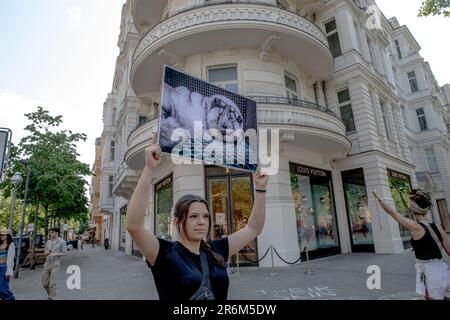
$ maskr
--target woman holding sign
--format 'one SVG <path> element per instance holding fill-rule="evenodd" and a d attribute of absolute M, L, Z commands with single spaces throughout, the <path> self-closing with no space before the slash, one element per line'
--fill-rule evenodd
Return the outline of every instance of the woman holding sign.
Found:
<path fill-rule="evenodd" d="M 152 271 L 158 293 L 161 300 L 227 300 L 229 281 L 225 262 L 261 233 L 265 222 L 265 195 L 268 177 L 259 171 L 253 175 L 256 189 L 253 209 L 247 225 L 226 238 L 210 241 L 211 217 L 207 203 L 203 198 L 195 195 L 186 195 L 180 198 L 175 206 L 174 215 L 174 220 L 178 233 L 178 241 L 171 242 L 156 237 L 153 232 L 146 227 L 144 221 L 145 212 L 148 205 L 151 175 L 161 162 L 161 150 L 159 145 L 155 144 L 156 134 L 152 140 L 152 145 L 145 150 L 146 163 L 135 190 L 128 205 L 128 214 L 126 228 L 146 259 L 147 263 Z"/>
<path fill-rule="evenodd" d="M 404 227 L 412 232 L 411 244 L 413 248 L 416 259 L 416 292 L 422 295 L 428 300 L 450 300 L 450 272 L 448 266 L 442 259 L 442 247 L 450 256 L 450 244 L 448 240 L 447 235 L 441 227 L 433 223 L 429 223 L 426 216 L 431 208 L 431 197 L 426 193 L 419 189 L 413 189 L 410 194 L 410 210 L 414 213 L 415 220 L 409 219 L 403 216 L 383 201 L 374 190 L 373 194 L 385 211 Z"/>

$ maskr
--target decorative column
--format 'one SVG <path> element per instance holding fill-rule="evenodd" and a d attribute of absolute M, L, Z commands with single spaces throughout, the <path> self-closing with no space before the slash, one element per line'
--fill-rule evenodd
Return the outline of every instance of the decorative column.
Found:
<path fill-rule="evenodd" d="M 300 252 L 298 244 L 296 224 L 294 200 L 293 201 L 290 178 L 289 165 L 288 159 L 280 155 L 280 167 L 277 175 L 270 176 L 267 189 L 266 202 L 266 221 L 263 231 L 258 238 L 258 256 L 262 257 L 269 248 L 269 254 L 259 264 L 260 267 L 285 266 L 287 265 L 276 255 L 275 251 L 270 252 L 270 246 L 273 246 L 281 257 L 288 262 L 293 262 L 299 258 Z"/>

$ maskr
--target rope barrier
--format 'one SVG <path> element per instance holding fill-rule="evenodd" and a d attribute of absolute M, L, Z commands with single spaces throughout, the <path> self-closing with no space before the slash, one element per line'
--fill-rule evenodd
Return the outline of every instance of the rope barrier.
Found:
<path fill-rule="evenodd" d="M 302 252 L 300 252 L 300 256 L 296 261 L 292 262 L 287 261 L 281 257 L 279 253 L 277 251 L 273 246 L 270 246 L 266 251 L 262 257 L 256 261 L 251 259 L 245 254 L 243 250 L 240 250 L 239 253 L 241 253 L 244 258 L 250 262 L 255 264 L 261 262 L 268 254 L 271 248 L 273 250 L 280 260 L 287 264 L 291 265 L 295 265 L 296 264 L 300 261 L 302 260 L 302 256 L 306 253 L 305 250 Z M 256 254 L 256 252 L 250 248 L 248 248 L 250 251 Z"/>
<path fill-rule="evenodd" d="M 256 261 L 252 260 L 246 256 L 244 252 L 242 250 L 238 251 L 243 255 L 244 258 L 250 262 L 255 263 L 255 264 L 258 263 L 264 259 L 267 255 L 270 249 L 271 248 L 268 248 L 264 255 L 258 260 Z"/>
<path fill-rule="evenodd" d="M 251 248 L 251 247 L 247 245 L 248 246 L 243 247 L 246 249 L 250 250 L 252 253 L 257 254 L 257 252 Z M 243 250 L 242 248 L 241 250 Z"/>
<path fill-rule="evenodd" d="M 302 258 L 302 254 L 300 254 L 300 257 L 294 262 L 289 262 L 285 260 L 280 256 L 275 248 L 273 248 L 273 249 L 278 257 L 285 263 L 291 265 L 297 264 L 301 259 Z"/>

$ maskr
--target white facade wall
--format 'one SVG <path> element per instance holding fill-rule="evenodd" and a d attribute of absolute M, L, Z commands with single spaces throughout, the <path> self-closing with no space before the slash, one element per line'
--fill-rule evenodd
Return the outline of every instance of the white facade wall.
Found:
<path fill-rule="evenodd" d="M 207 80 L 208 67 L 227 66 L 237 66 L 240 93 L 247 96 L 285 96 L 284 74 L 296 79 L 299 99 L 327 106 L 340 117 L 340 112 L 336 93 L 344 89 L 349 90 L 356 131 L 346 136 L 353 143 L 348 157 L 330 162 L 326 154 L 318 154 L 289 144 L 282 150 L 279 173 L 270 179 L 266 203 L 267 216 L 264 231 L 258 238 L 258 249 L 260 257 L 271 245 L 288 261 L 297 260 L 300 250 L 297 239 L 296 220 L 290 181 L 289 161 L 331 171 L 341 253 L 352 252 L 351 235 L 341 178 L 341 171 L 363 168 L 373 225 L 375 253 L 398 253 L 404 250 L 397 223 L 381 211 L 369 193 L 375 188 L 387 202 L 393 203 L 387 175 L 387 168 L 409 175 L 413 186 L 417 185 L 415 171 L 426 171 L 428 167 L 423 144 L 418 134 L 419 126 L 415 112 L 415 108 L 424 107 L 430 131 L 435 128 L 442 131 L 446 124 L 427 95 L 427 72 L 417 51 L 418 44 L 411 43 L 411 37 L 401 28 L 394 30 L 386 20 L 381 21 L 384 33 L 367 28 L 367 16 L 351 1 L 331 1 L 326 5 L 320 5 L 315 11 L 292 1 L 286 0 L 285 5 L 311 16 L 313 11 L 316 17 L 315 24 L 324 32 L 324 24 L 332 19 L 336 20 L 342 55 L 334 59 L 334 73 L 331 77 L 307 74 L 301 67 L 274 51 L 268 61 L 261 61 L 259 50 L 246 48 L 199 53 L 181 58 L 177 63 L 186 73 Z M 116 141 L 116 154 L 114 162 L 105 161 L 102 165 L 103 174 L 101 195 L 107 191 L 107 173 L 112 172 L 116 180 L 127 166 L 123 159 L 128 149 L 128 137 L 138 123 L 138 115 L 147 116 L 157 111 L 155 103 L 159 103 L 159 92 L 148 92 L 136 98 L 130 86 L 133 51 L 141 37 L 130 23 L 130 1 L 124 7 L 124 16 L 119 45 L 121 49 L 112 92 L 105 106 L 104 154 L 102 159 L 109 159 L 109 144 L 112 138 Z M 173 166 L 167 160 L 152 179 L 153 186 L 169 174 L 173 175 L 173 203 L 186 193 L 193 193 L 206 197 L 204 166 Z M 440 173 L 436 195 L 450 200 L 450 147 L 436 138 L 432 138 Z M 124 197 L 114 197 L 112 223 L 112 248 L 118 250 L 120 238 L 120 209 L 128 202 Z M 162 18 L 203 2 L 199 0 L 181 1 L 167 1 Z M 145 223 L 154 231 L 154 190 L 152 188 Z M 412 95 L 406 72 L 415 72 L 420 90 Z M 285 265 L 279 258 L 275 257 L 261 261 L 260 266 Z M 399 40 L 403 58 L 398 60 L 394 39 Z M 380 99 L 385 103 L 387 128 L 381 113 Z M 131 254 L 132 244 L 128 235 L 125 253 Z M 115 124 L 109 127 L 114 107 L 117 111 Z M 319 84 L 316 101 L 313 87 L 314 83 Z M 368 37 L 372 42 L 372 60 L 367 41 Z M 252 2 L 274 5 L 274 0 Z M 322 81 L 325 81 L 325 96 L 322 91 Z"/>

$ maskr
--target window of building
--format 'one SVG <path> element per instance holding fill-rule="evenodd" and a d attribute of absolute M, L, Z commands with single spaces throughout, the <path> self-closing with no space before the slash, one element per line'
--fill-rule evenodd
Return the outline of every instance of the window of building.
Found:
<path fill-rule="evenodd" d="M 291 186 L 295 208 L 295 214 L 297 223 L 297 233 L 299 246 L 303 252 L 306 245 L 309 251 L 338 249 L 339 243 L 337 236 L 337 224 L 332 186 L 331 172 L 298 164 L 290 163 L 290 170 Z"/>
<path fill-rule="evenodd" d="M 416 112 L 419 124 L 420 131 L 424 131 L 428 130 L 427 122 L 425 113 L 423 108 L 420 108 L 416 109 Z"/>
<path fill-rule="evenodd" d="M 369 51 L 370 57 L 372 63 L 375 64 L 374 52 L 373 43 L 371 39 L 367 36 L 367 43 Z"/>
<path fill-rule="evenodd" d="M 285 76 L 285 81 L 286 93 L 286 97 L 293 99 L 298 99 L 297 84 L 296 80 L 293 79 L 293 78 L 286 75 Z"/>
<path fill-rule="evenodd" d="M 143 123 L 147 120 L 147 116 L 139 115 L 138 122 L 139 125 Z"/>
<path fill-rule="evenodd" d="M 439 172 L 439 171 L 436 159 L 433 148 L 426 148 L 425 151 L 427 159 L 427 161 L 430 172 L 434 173 L 435 172 Z"/>
<path fill-rule="evenodd" d="M 404 105 L 401 105 L 402 115 L 403 121 L 406 128 L 410 129 L 407 113 L 407 111 Z"/>
<path fill-rule="evenodd" d="M 352 236 L 352 245 L 374 245 L 372 226 L 372 215 L 368 205 L 368 198 L 363 169 L 363 168 L 342 172 L 342 179 L 344 190 L 347 212 L 351 224 Z"/>
<path fill-rule="evenodd" d="M 412 94 L 414 92 L 420 91 L 419 90 L 418 84 L 415 71 L 412 71 L 407 73 L 408 78 Z"/>
<path fill-rule="evenodd" d="M 162 180 L 155 185 L 155 222 L 154 226 L 155 230 L 155 235 L 163 239 L 170 240 L 172 236 L 171 213 L 172 208 L 173 204 L 173 179 L 172 175 Z"/>
<path fill-rule="evenodd" d="M 411 189 L 411 185 L 410 178 L 408 175 L 393 171 L 388 169 L 388 178 L 392 196 L 396 208 L 399 213 L 405 217 L 410 219 L 414 219 L 412 214 L 409 208 L 409 193 Z M 411 232 L 401 225 L 399 225 L 400 230 L 400 234 L 404 243 L 404 246 L 409 246 L 409 241 Z"/>
<path fill-rule="evenodd" d="M 346 89 L 339 92 L 338 93 L 338 100 L 341 117 L 341 118 L 345 125 L 346 129 L 346 133 L 351 133 L 356 131 L 355 122 L 354 124 L 354 119 L 350 97 L 349 91 L 350 90 Z"/>
<path fill-rule="evenodd" d="M 336 21 L 335 19 L 334 19 L 325 24 L 325 26 L 326 34 L 329 46 L 333 57 L 335 58 L 341 55 L 342 53 L 339 38 Z"/>
<path fill-rule="evenodd" d="M 399 42 L 399 40 L 395 40 L 395 45 L 397 52 L 399 60 L 400 59 L 402 58 L 402 54 L 401 49 Z"/>
<path fill-rule="evenodd" d="M 208 68 L 208 80 L 212 83 L 227 90 L 235 93 L 239 93 L 238 75 L 236 66 L 232 67 L 212 68 Z"/>
<path fill-rule="evenodd" d="M 381 64 L 380 66 L 381 70 L 379 70 L 381 74 L 385 75 L 387 72 L 387 68 L 385 62 L 386 53 L 385 49 L 380 47 L 379 49 L 381 60 Z"/>
<path fill-rule="evenodd" d="M 289 5 L 286 0 L 278 0 L 276 1 L 277 7 L 278 7 L 282 9 L 288 9 L 289 7 Z"/>
<path fill-rule="evenodd" d="M 111 174 L 109 177 L 109 189 L 108 187 L 109 197 L 113 196 L 112 195 L 113 187 L 113 177 Z"/>
<path fill-rule="evenodd" d="M 126 205 L 120 209 L 120 235 L 119 250 L 124 251 L 125 251 L 126 243 L 126 238 L 127 234 L 126 225 L 127 211 L 127 207 Z"/>
<path fill-rule="evenodd" d="M 362 52 L 361 37 L 360 32 L 360 28 L 358 24 L 354 21 L 354 26 L 356 34 L 357 41 L 358 47 L 357 49 L 360 54 Z"/>
<path fill-rule="evenodd" d="M 386 137 L 390 140 L 392 140 L 392 136 L 391 136 L 389 123 L 388 116 L 385 104 L 386 103 L 382 100 L 380 100 L 380 104 L 381 112 L 385 129 L 385 131 Z"/>
<path fill-rule="evenodd" d="M 117 112 L 116 108 L 113 108 L 112 113 L 112 126 L 115 126 L 116 120 L 116 112 Z"/>
<path fill-rule="evenodd" d="M 110 144 L 110 160 L 113 161 L 114 161 L 115 157 L 115 142 L 113 139 Z"/>
<path fill-rule="evenodd" d="M 416 160 L 414 148 L 410 146 L 409 149 L 411 157 L 412 164 L 416 165 Z"/>
<path fill-rule="evenodd" d="M 392 67 L 392 71 L 394 79 L 394 80 L 396 87 L 398 87 L 399 89 L 400 85 L 399 83 L 397 71 L 393 65 Z"/>
<path fill-rule="evenodd" d="M 442 225 L 444 229 L 447 233 L 450 232 L 450 215 L 448 210 L 447 203 L 446 199 L 437 199 L 436 202 L 439 213 L 442 223 Z"/>

